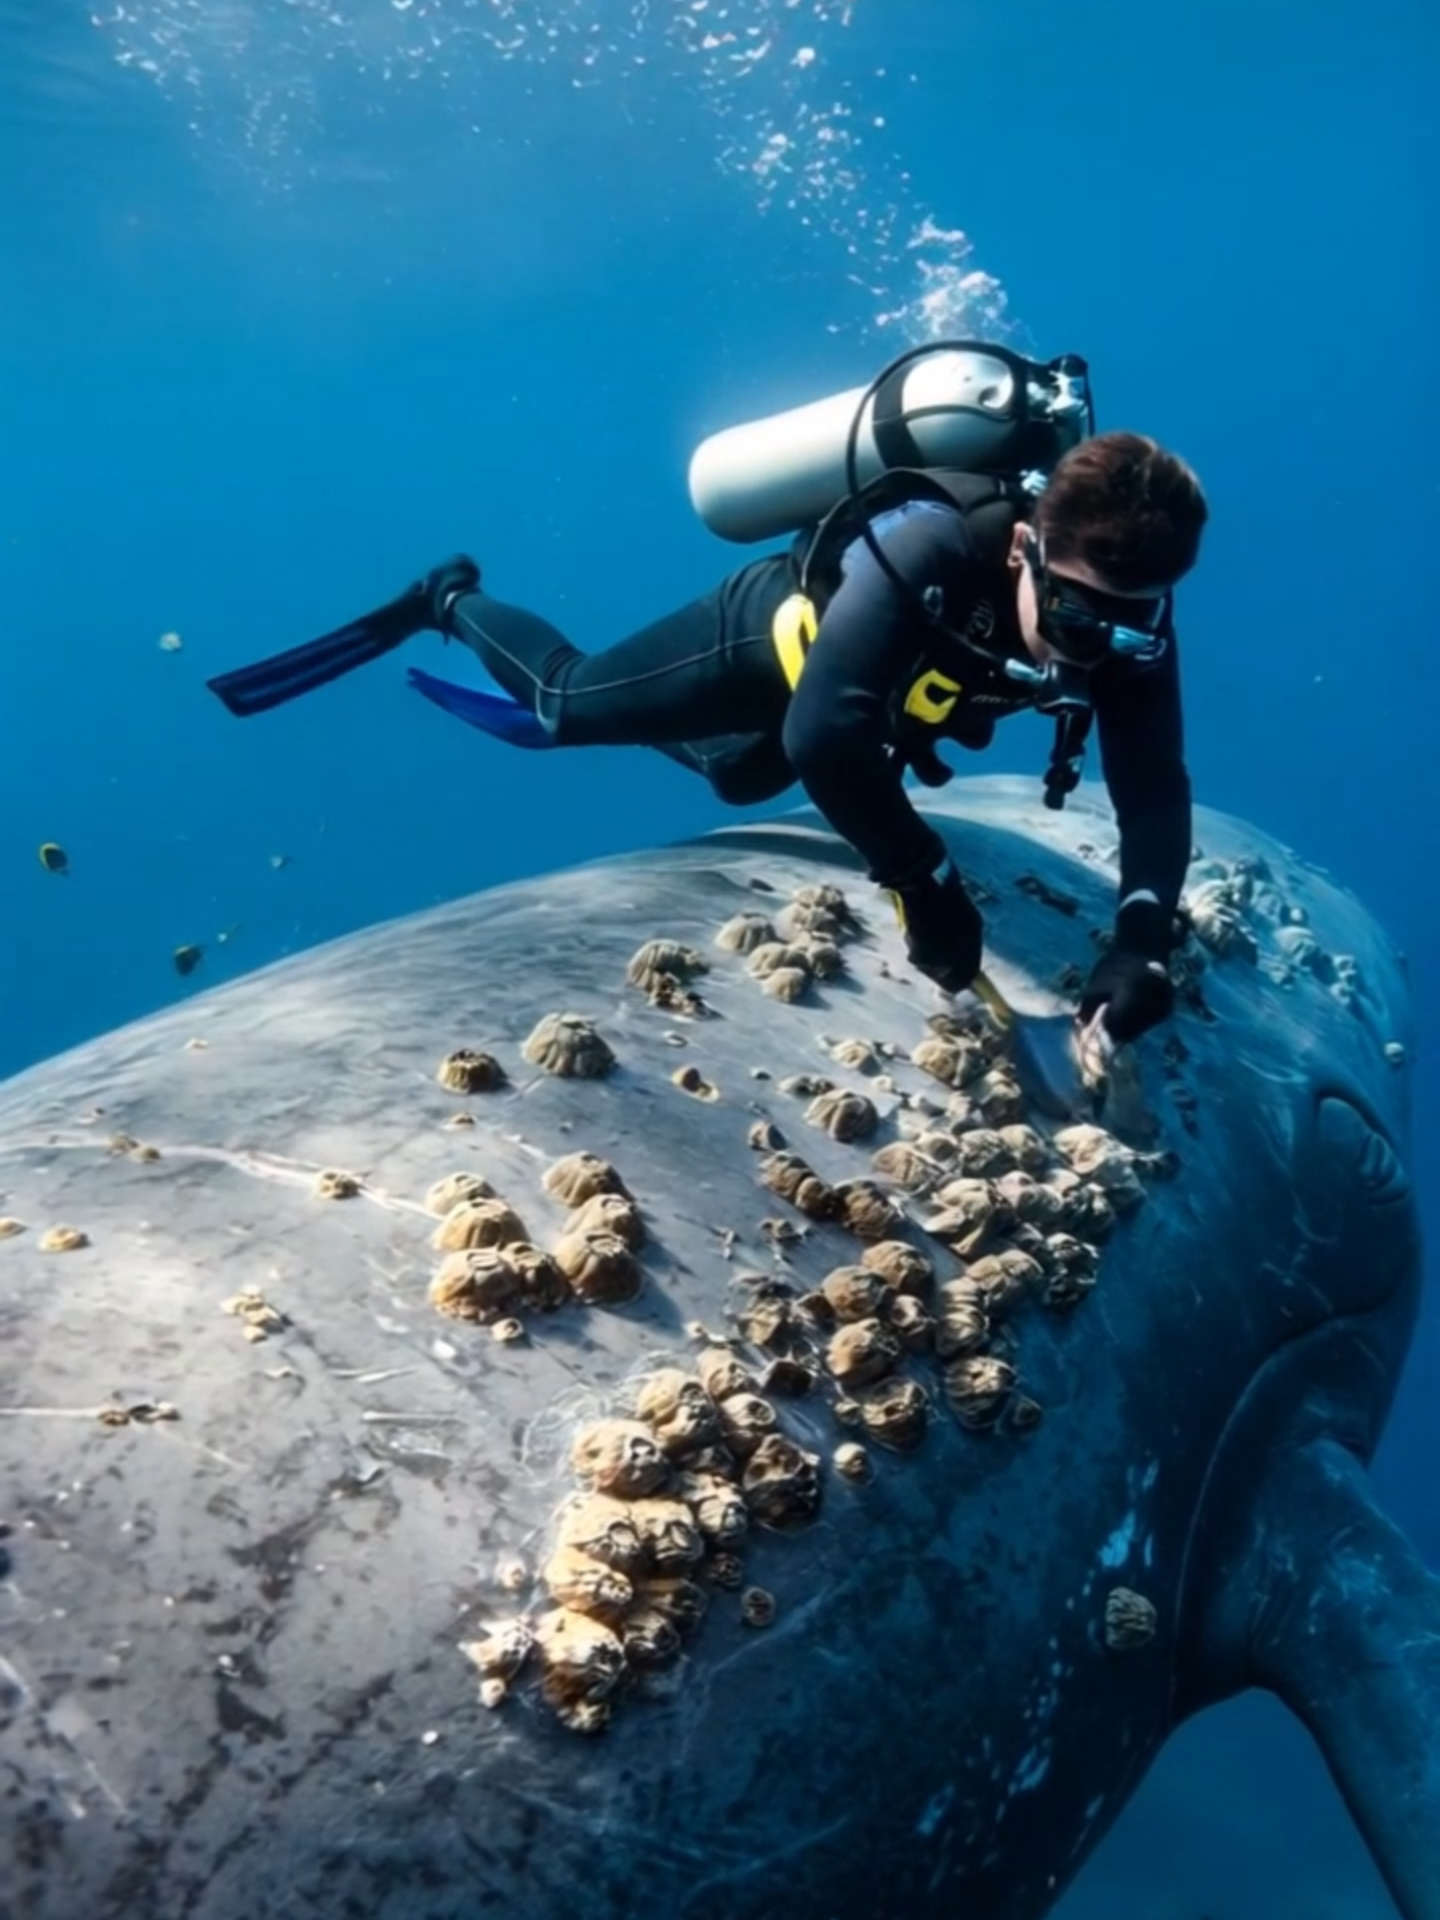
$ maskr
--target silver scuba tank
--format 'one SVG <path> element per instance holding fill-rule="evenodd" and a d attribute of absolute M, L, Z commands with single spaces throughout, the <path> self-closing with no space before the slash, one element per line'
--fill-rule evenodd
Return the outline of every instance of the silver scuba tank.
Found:
<path fill-rule="evenodd" d="M 892 467 L 937 467 L 1010 474 L 1047 469 L 1094 428 L 1086 362 L 1073 354 L 1039 364 L 996 344 L 956 339 L 914 348 L 890 363 L 870 384 L 720 432 L 704 440 L 692 457 L 688 474 L 692 503 L 705 526 L 724 539 L 747 543 L 791 533 L 820 521 L 837 503 Z"/>

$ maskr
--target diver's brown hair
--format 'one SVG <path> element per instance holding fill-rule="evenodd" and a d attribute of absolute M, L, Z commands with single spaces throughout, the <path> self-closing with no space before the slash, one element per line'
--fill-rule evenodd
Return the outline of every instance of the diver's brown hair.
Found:
<path fill-rule="evenodd" d="M 1081 561 L 1123 592 L 1173 584 L 1194 566 L 1209 510 L 1197 476 L 1186 463 L 1148 437 L 1119 430 L 1090 437 L 1062 457 L 1039 499 L 1036 525 L 1047 561 Z"/>

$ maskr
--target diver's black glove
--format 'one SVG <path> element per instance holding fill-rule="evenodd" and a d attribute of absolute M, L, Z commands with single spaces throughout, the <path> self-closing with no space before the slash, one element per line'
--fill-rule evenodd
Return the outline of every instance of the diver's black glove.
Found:
<path fill-rule="evenodd" d="M 982 965 L 983 919 L 969 896 L 952 861 L 946 858 L 938 869 L 916 881 L 890 889 L 911 964 L 947 993 L 957 993 L 971 986 Z"/>
<path fill-rule="evenodd" d="M 480 568 L 474 560 L 464 554 L 453 557 L 434 568 L 409 591 L 422 599 L 428 611 L 430 625 L 442 633 L 449 633 L 449 608 L 458 597 L 477 590 L 481 580 Z"/>
<path fill-rule="evenodd" d="M 1153 901 L 1138 900 L 1126 904 L 1117 915 L 1114 941 L 1093 967 L 1080 1001 L 1079 1020 L 1086 1025 L 1103 1006 L 1105 1028 L 1117 1045 L 1127 1044 L 1172 1015 L 1175 997 L 1166 962 L 1173 943 L 1174 916 Z"/>

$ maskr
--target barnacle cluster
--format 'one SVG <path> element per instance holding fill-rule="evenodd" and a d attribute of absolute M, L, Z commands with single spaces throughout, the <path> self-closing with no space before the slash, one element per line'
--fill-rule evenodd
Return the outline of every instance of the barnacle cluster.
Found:
<path fill-rule="evenodd" d="M 504 1085 L 506 1076 L 498 1061 L 489 1053 L 461 1047 L 442 1059 L 436 1073 L 438 1083 L 452 1092 L 463 1093 L 479 1093 L 493 1091 Z"/>
<path fill-rule="evenodd" d="M 707 1611 L 709 1589 L 738 1590 L 745 1585 L 740 1549 L 754 1524 L 782 1532 L 807 1524 L 821 1501 L 821 1460 L 782 1432 L 775 1410 L 735 1352 L 716 1346 L 699 1354 L 693 1371 L 674 1365 L 646 1374 L 633 1384 L 626 1411 L 586 1423 L 573 1436 L 568 1459 L 580 1485 L 554 1516 L 551 1545 L 541 1572 L 546 1604 L 535 1617 L 497 1621 L 461 1649 L 480 1673 L 480 1703 L 497 1708 L 528 1664 L 538 1669 L 541 1696 L 566 1728 L 587 1734 L 604 1730 L 621 1700 L 651 1673 L 674 1662 Z M 747 1626 L 767 1626 L 777 1610 L 773 1594 L 745 1586 L 736 1612 Z"/>

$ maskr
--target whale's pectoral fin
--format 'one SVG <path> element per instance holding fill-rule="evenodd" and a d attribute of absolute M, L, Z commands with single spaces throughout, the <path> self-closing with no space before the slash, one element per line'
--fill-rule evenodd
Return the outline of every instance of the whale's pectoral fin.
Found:
<path fill-rule="evenodd" d="M 1311 1729 L 1405 1919 L 1440 1920 L 1440 1580 L 1428 1572 L 1403 1535 L 1372 1503 L 1363 1468 L 1349 1451 L 1330 1439 L 1285 1449 L 1268 1470 L 1265 1496 L 1269 1538 L 1249 1635 L 1253 1682 L 1273 1690 Z"/>

